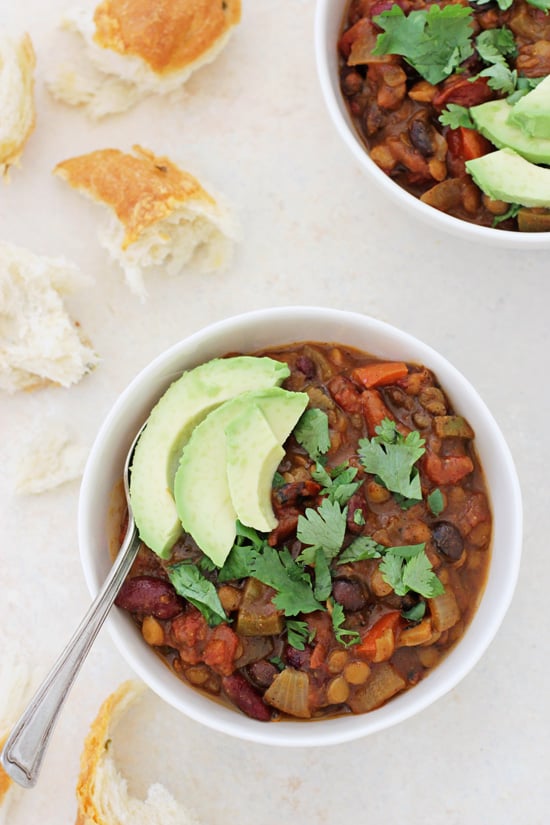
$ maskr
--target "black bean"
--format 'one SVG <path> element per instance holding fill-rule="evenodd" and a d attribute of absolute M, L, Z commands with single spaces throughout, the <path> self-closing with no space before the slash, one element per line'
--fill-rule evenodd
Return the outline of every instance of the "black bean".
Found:
<path fill-rule="evenodd" d="M 182 612 L 182 602 L 170 582 L 153 576 L 136 576 L 125 581 L 120 590 L 115 600 L 116 605 L 130 612 L 146 615 L 151 615 L 159 619 L 170 619 Z"/>
<path fill-rule="evenodd" d="M 337 579 L 333 585 L 333 594 L 335 601 L 342 605 L 345 610 L 354 611 L 361 610 L 366 604 L 366 598 L 359 583 L 345 579 Z"/>
<path fill-rule="evenodd" d="M 445 521 L 439 521 L 432 529 L 432 537 L 438 551 L 453 560 L 458 560 L 461 556 L 464 548 L 464 544 L 462 536 L 460 532 L 452 523 Z"/>
<path fill-rule="evenodd" d="M 258 687 L 264 690 L 268 688 L 279 672 L 276 666 L 264 658 L 249 665 L 247 669 L 247 672 L 250 677 L 252 682 Z"/>
<path fill-rule="evenodd" d="M 308 670 L 310 666 L 311 649 L 306 646 L 302 651 L 289 645 L 285 649 L 284 661 L 285 659 L 286 664 L 298 670 Z"/>
<path fill-rule="evenodd" d="M 434 154 L 434 147 L 429 127 L 421 120 L 415 118 L 410 124 L 408 129 L 411 142 L 426 158 Z"/>
<path fill-rule="evenodd" d="M 297 358 L 296 363 L 296 368 L 301 372 L 308 378 L 313 378 L 316 374 L 316 369 L 315 364 L 310 357 L 305 355 L 302 355 Z"/>

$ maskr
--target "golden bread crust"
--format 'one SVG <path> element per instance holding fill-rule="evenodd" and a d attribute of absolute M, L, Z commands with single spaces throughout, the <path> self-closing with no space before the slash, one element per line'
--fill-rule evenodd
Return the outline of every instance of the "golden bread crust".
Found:
<path fill-rule="evenodd" d="M 60 162 L 53 171 L 67 181 L 70 185 L 112 208 L 126 230 L 122 248 L 126 249 L 139 238 L 144 229 L 166 218 L 187 200 L 201 200 L 212 205 L 216 202 L 190 174 L 180 169 L 166 157 L 155 156 L 152 152 L 134 145 L 135 156 L 116 149 L 99 150 Z"/>
<path fill-rule="evenodd" d="M 108 747 L 110 739 L 110 732 L 128 706 L 141 692 L 142 686 L 134 681 L 126 681 L 107 697 L 101 706 L 97 716 L 91 726 L 85 741 L 81 759 L 80 771 L 77 783 L 76 792 L 78 807 L 76 825 L 110 825 L 103 818 L 98 810 L 95 800 L 95 782 L 98 769 Z"/>
<path fill-rule="evenodd" d="M 123 55 L 132 55 L 140 57 L 159 75 L 177 71 L 193 63 L 211 49 L 218 40 L 240 21 L 241 11 L 241 0 L 104 0 L 96 9 L 94 15 L 95 28 L 94 40 L 101 47 L 111 49 Z"/>
<path fill-rule="evenodd" d="M 18 103 L 21 115 L 21 121 L 25 124 L 24 131 L 17 134 L 11 135 L 0 142 L 0 165 L 6 173 L 10 165 L 17 163 L 20 159 L 26 144 L 35 127 L 36 115 L 34 99 L 34 72 L 36 64 L 36 56 L 30 36 L 26 32 L 16 46 L 16 57 L 22 84 L 22 98 Z"/>
<path fill-rule="evenodd" d="M 0 764 L 0 806 L 3 803 L 7 793 L 13 782 Z M 2 750 L 7 739 L 8 734 L 0 739 L 0 750 Z"/>

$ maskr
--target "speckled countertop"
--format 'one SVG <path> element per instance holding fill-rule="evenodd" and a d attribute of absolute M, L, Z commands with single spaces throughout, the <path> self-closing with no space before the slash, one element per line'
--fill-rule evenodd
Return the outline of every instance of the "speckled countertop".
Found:
<path fill-rule="evenodd" d="M 209 322 L 262 306 L 311 303 L 361 311 L 401 327 L 445 354 L 477 388 L 497 419 L 514 454 L 524 494 L 525 534 L 523 562 L 515 598 L 498 635 L 475 669 L 455 690 L 416 717 L 370 738 L 324 750 L 284 750 L 246 744 L 207 730 L 151 698 L 148 708 L 136 709 L 120 739 L 122 765 L 133 791 L 141 793 L 147 781 L 159 778 L 208 825 L 274 825 L 280 821 L 319 825 L 346 822 L 429 822 L 433 825 L 542 825 L 547 822 L 550 785 L 548 611 L 548 460 L 549 276 L 548 253 L 489 249 L 430 231 L 370 188 L 329 123 L 316 78 L 313 45 L 314 0 L 245 0 L 242 24 L 219 59 L 192 77 L 183 103 L 151 98 L 125 114 L 93 124 L 81 113 L 51 100 L 42 80 L 57 58 L 55 25 L 64 8 L 63 0 L 1 4 L 0 23 L 30 31 L 37 53 L 38 124 L 25 153 L 23 166 L 0 191 L 0 237 L 46 255 L 66 255 L 93 279 L 93 286 L 70 297 L 67 305 L 102 357 L 97 370 L 75 387 L 0 397 L 0 505 L 2 577 L 0 624 L 4 638 L 19 639 L 40 672 L 46 672 L 79 620 L 89 599 L 79 562 L 76 534 L 78 481 L 37 496 L 17 496 L 13 487 L 20 457 L 32 437 L 52 421 L 67 427 L 77 443 L 87 450 L 106 412 L 136 372 L 165 348 Z M 229 272 L 207 276 L 192 273 L 148 282 L 150 297 L 143 305 L 130 293 L 96 241 L 96 230 L 103 213 L 50 174 L 55 163 L 72 155 L 109 145 L 127 149 L 136 142 L 182 160 L 188 170 L 226 195 L 242 223 L 243 238 Z M 89 656 L 55 732 L 38 787 L 21 794 L 8 815 L 10 825 L 72 825 L 75 813 L 74 789 L 83 737 L 103 698 L 130 674 L 104 629 Z"/>

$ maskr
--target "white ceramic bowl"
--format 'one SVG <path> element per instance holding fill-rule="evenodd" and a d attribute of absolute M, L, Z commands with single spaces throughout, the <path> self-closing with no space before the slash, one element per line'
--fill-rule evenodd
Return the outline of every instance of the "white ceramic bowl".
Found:
<path fill-rule="evenodd" d="M 424 364 L 434 371 L 458 412 L 465 414 L 476 431 L 476 443 L 490 493 L 494 520 L 493 553 L 487 585 L 477 612 L 463 639 L 434 671 L 415 687 L 391 700 L 387 705 L 368 714 L 316 721 L 259 723 L 198 693 L 174 676 L 145 642 L 126 612 L 114 608 L 107 622 L 116 646 L 133 670 L 163 699 L 195 720 L 220 731 L 255 742 L 288 746 L 315 746 L 345 742 L 388 727 L 417 713 L 448 692 L 471 670 L 493 638 L 513 596 L 520 561 L 522 526 L 521 494 L 513 461 L 499 428 L 483 401 L 464 377 L 437 352 L 406 333 L 364 315 L 337 310 L 309 307 L 289 307 L 256 311 L 213 324 L 183 340 L 159 356 L 136 377 L 118 399 L 99 431 L 85 468 L 79 504 L 79 541 L 82 564 L 91 596 L 95 596 L 110 567 L 106 530 L 111 490 L 122 475 L 124 458 L 134 435 L 166 387 L 184 370 L 230 351 L 252 352 L 265 347 L 302 340 L 333 342 L 350 345 L 379 356 Z"/>
<path fill-rule="evenodd" d="M 479 226 L 448 215 L 424 203 L 401 187 L 383 172 L 371 159 L 353 123 L 340 90 L 337 45 L 347 0 L 317 0 L 315 16 L 315 47 L 317 67 L 321 88 L 330 117 L 340 136 L 369 180 L 400 206 L 432 226 L 466 239 L 500 247 L 533 249 L 550 247 L 550 232 L 534 233 L 522 233 Z"/>

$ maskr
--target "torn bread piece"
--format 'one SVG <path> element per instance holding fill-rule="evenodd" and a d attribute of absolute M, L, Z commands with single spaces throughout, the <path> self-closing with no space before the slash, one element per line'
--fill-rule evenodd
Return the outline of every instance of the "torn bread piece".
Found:
<path fill-rule="evenodd" d="M 53 171 L 75 188 L 97 202 L 110 208 L 111 213 L 109 223 L 100 230 L 100 242 L 123 270 L 130 289 L 143 300 L 147 295 L 143 278 L 145 270 L 161 269 L 169 275 L 178 275 L 187 264 L 205 273 L 224 268 L 229 262 L 234 243 L 238 235 L 237 227 L 228 207 L 218 194 L 215 198 L 205 190 L 197 180 L 166 157 L 158 157 L 148 150 L 135 146 L 134 155 L 115 149 L 100 150 L 60 162 Z"/>
<path fill-rule="evenodd" d="M 16 473 L 15 486 L 17 494 L 39 494 L 50 490 L 81 477 L 87 456 L 88 450 L 76 440 L 68 430 L 67 423 L 57 421 L 44 422 L 42 419 L 23 450 Z"/>
<path fill-rule="evenodd" d="M 180 89 L 194 71 L 214 60 L 225 46 L 235 26 L 241 21 L 241 0 L 105 0 L 94 9 L 76 8 L 66 14 L 62 22 L 63 28 L 76 33 L 80 39 L 79 49 L 69 60 L 68 65 L 62 65 L 48 82 L 48 87 L 55 98 L 72 105 L 85 105 L 90 115 L 95 118 L 126 110 L 142 98 L 152 94 L 168 94 Z M 83 40 L 86 48 L 80 48 Z"/>
<path fill-rule="evenodd" d="M 12 728 L 19 718 L 38 683 L 38 671 L 30 667 L 30 660 L 23 655 L 19 641 L 3 639 L 0 661 L 0 750 L 2 749 Z M 8 775 L 0 764 L 0 825 L 9 822 L 7 814 L 14 799 L 22 790 Z"/>
<path fill-rule="evenodd" d="M 145 691 L 145 685 L 136 681 L 129 681 L 124 683 L 104 701 L 85 741 L 77 787 L 78 808 L 76 825 L 198 825 L 197 821 L 161 784 L 155 783 L 150 786 L 145 800 L 137 799 L 129 794 L 127 782 L 118 770 L 115 760 L 117 723 L 129 708 Z"/>
<path fill-rule="evenodd" d="M 26 34 L 19 38 L 4 33 L 0 33 L 0 174 L 6 176 L 11 165 L 18 165 L 25 146 L 35 126 L 34 77 L 35 55 L 30 35 Z"/>
<path fill-rule="evenodd" d="M 37 255 L 25 249 L 0 241 L 0 389 L 12 393 L 21 390 L 29 390 L 53 384 L 67 387 L 77 382 L 97 364 L 98 356 L 82 338 L 78 329 L 65 310 L 62 297 L 89 283 L 75 265 L 62 258 L 51 258 Z"/>

